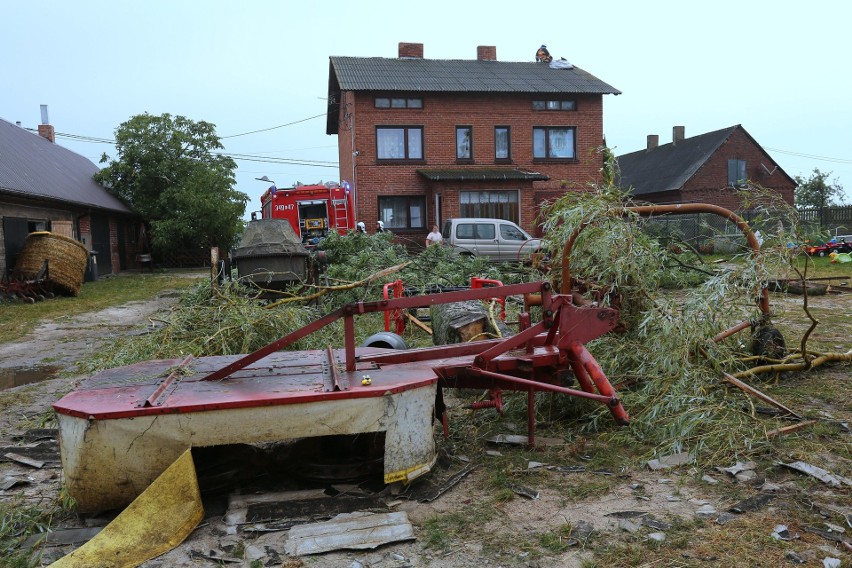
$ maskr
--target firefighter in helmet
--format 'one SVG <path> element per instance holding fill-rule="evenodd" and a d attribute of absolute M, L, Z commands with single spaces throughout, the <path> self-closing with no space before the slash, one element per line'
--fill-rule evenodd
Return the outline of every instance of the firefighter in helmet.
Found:
<path fill-rule="evenodd" d="M 366 234 L 366 227 L 364 222 L 358 222 L 356 225 L 356 233 L 362 233 Z"/>

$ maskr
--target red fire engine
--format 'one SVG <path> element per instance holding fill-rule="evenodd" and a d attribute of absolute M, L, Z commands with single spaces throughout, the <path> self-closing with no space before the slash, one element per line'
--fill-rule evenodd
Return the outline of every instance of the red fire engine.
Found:
<path fill-rule="evenodd" d="M 329 182 L 324 184 L 306 185 L 298 184 L 291 188 L 277 188 L 273 185 L 261 197 L 263 219 L 275 218 L 288 220 L 296 233 L 304 243 L 312 244 L 333 230 L 343 235 L 355 226 L 353 201 L 348 182 L 343 183 Z"/>

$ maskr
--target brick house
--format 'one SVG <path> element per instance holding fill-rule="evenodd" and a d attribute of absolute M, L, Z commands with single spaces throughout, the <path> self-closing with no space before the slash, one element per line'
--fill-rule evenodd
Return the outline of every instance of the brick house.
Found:
<path fill-rule="evenodd" d="M 136 244 L 140 220 L 129 208 L 93 180 L 93 176 L 98 170 L 97 166 L 86 158 L 56 144 L 54 127 L 49 124 L 40 124 L 37 135 L 18 125 L 0 119 L 0 277 L 7 275 L 13 268 L 28 233 L 36 231 L 49 231 L 80 241 L 91 251 L 97 251 L 98 274 L 116 273 L 135 262 Z"/>
<path fill-rule="evenodd" d="M 618 90 L 577 67 L 555 69 L 545 63 L 497 61 L 496 46 L 478 46 L 476 60 L 432 60 L 424 58 L 423 43 L 399 43 L 398 58 L 330 57 L 327 134 L 338 135 L 340 179 L 348 182 L 355 193 L 357 220 L 365 222 L 370 232 L 379 219 L 398 236 L 421 242 L 432 226 L 452 217 L 496 217 L 515 221 L 530 232 L 536 232 L 539 203 L 570 190 L 582 189 L 601 180 L 603 133 L 603 94 L 621 94 Z"/>
<path fill-rule="evenodd" d="M 639 201 L 661 204 L 684 203 L 710 203 L 735 211 L 743 209 L 737 190 L 752 183 L 777 192 L 791 207 L 796 183 L 740 125 L 726 128 L 685 139 L 683 126 L 675 126 L 671 143 L 660 145 L 658 135 L 648 135 L 646 149 L 618 156 L 621 187 L 630 188 L 632 195 Z"/>

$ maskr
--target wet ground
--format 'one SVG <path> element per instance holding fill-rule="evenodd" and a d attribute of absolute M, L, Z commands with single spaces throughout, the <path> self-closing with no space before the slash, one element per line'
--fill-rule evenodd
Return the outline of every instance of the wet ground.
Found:
<path fill-rule="evenodd" d="M 575 546 L 560 553 L 531 557 L 528 551 L 542 548 L 534 543 L 549 530 L 555 533 L 568 524 L 575 527 L 590 526 L 605 539 L 636 539 L 661 530 L 639 520 L 619 517 L 636 511 L 673 525 L 698 519 L 701 511 L 713 511 L 713 519 L 722 518 L 733 500 L 710 482 L 742 492 L 742 486 L 729 475 L 711 471 L 711 482 L 685 472 L 638 470 L 614 476 L 577 467 L 549 470 L 525 481 L 541 495 L 536 499 L 517 497 L 494 506 L 494 490 L 486 484 L 487 475 L 476 469 L 440 497 L 425 503 L 380 491 L 370 495 L 385 508 L 406 512 L 414 526 L 417 540 L 363 552 L 335 552 L 304 559 L 288 558 L 284 552 L 289 533 L 284 525 L 235 525 L 228 522 L 226 501 L 208 502 L 206 518 L 184 543 L 160 558 L 146 562 L 143 567 L 238 565 L 242 566 L 272 565 L 340 568 L 436 566 L 448 567 L 511 566 L 566 567 L 587 565 L 595 556 L 590 550 Z M 151 326 L 157 312 L 173 305 L 177 296 L 167 295 L 151 300 L 44 323 L 22 342 L 0 346 L 0 501 L 50 505 L 58 497 L 62 479 L 55 433 L 41 428 L 52 403 L 76 384 L 75 364 L 96 352 L 118 334 L 143 333 Z M 505 551 L 495 551 L 493 543 L 483 546 L 482 536 L 467 536 L 463 530 L 445 547 L 427 545 L 441 523 L 473 511 L 497 511 L 487 530 L 505 543 Z M 797 492 L 793 474 L 769 469 L 759 474 L 769 483 L 749 490 L 759 496 L 770 492 L 780 502 Z M 805 536 L 795 547 L 797 553 L 810 554 L 807 565 L 820 565 L 822 557 L 837 556 L 847 562 L 851 556 L 829 540 Z M 429 479 L 436 482 L 469 466 L 467 456 L 449 456 Z M 814 307 L 845 314 L 852 306 L 852 295 L 813 299 Z M 90 538 L 93 526 L 105 524 L 109 518 L 81 518 L 66 520 L 60 528 L 85 532 L 83 540 Z M 764 513 L 768 529 L 797 517 L 791 510 L 769 506 Z M 206 483 L 219 482 L 224 474 L 239 475 L 238 467 L 224 468 L 219 462 L 211 477 L 203 468 L 198 472 Z M 47 547 L 41 565 L 46 565 L 74 547 L 70 544 Z M 602 487 L 580 500 L 565 498 L 571 487 Z M 673 565 L 722 565 L 711 560 L 677 563 L 685 551 L 673 550 Z M 831 337 L 838 350 L 849 349 L 847 330 Z M 253 461 L 234 450 L 228 455 L 239 463 Z M 828 490 L 819 486 L 821 499 L 828 499 Z M 735 536 L 742 526 L 734 523 L 731 534 Z M 26 461 L 42 462 L 38 468 Z M 9 452 L 18 457 L 3 458 Z"/>

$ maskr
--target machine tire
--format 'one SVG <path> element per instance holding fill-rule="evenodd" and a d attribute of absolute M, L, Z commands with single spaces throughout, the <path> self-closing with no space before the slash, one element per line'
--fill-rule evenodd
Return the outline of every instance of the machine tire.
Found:
<path fill-rule="evenodd" d="M 383 331 L 374 334 L 369 337 L 362 343 L 362 347 L 372 347 L 404 350 L 409 348 L 408 347 L 404 339 L 399 335 L 395 333 L 387 331 Z"/>

